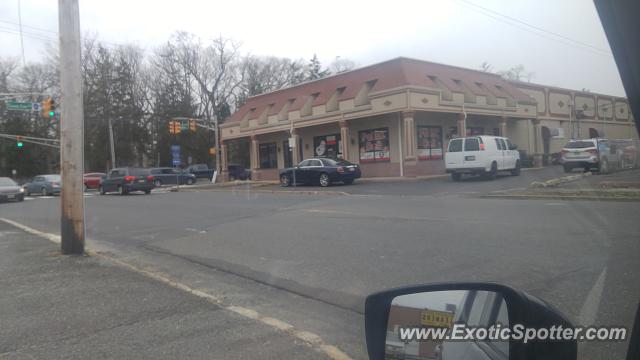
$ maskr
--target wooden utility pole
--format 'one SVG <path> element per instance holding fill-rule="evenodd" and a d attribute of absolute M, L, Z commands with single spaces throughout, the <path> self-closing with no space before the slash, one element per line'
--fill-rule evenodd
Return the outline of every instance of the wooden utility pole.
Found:
<path fill-rule="evenodd" d="M 61 197 L 61 249 L 63 254 L 82 254 L 84 250 L 85 227 L 84 218 L 84 186 L 83 182 L 84 160 L 84 123 L 82 94 L 80 29 L 78 0 L 59 0 L 60 71 L 61 87 L 63 103 L 60 120 L 61 138 L 60 137 L 62 186 Z"/>

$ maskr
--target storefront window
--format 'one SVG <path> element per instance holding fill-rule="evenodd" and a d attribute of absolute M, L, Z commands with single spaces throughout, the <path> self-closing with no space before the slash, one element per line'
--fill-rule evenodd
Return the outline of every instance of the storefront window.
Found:
<path fill-rule="evenodd" d="M 314 137 L 314 156 L 326 157 L 331 158 L 338 158 L 342 157 L 341 147 L 341 141 L 340 134 L 331 134 L 333 135 L 318 136 Z"/>
<path fill-rule="evenodd" d="M 418 157 L 420 160 L 441 159 L 443 154 L 442 131 L 442 127 L 430 126 L 418 126 L 417 131 L 417 137 Z"/>
<path fill-rule="evenodd" d="M 482 127 L 467 127 L 467 135 L 465 136 L 477 136 L 484 135 L 484 128 Z"/>
<path fill-rule="evenodd" d="M 390 161 L 389 140 L 389 133 L 388 128 L 377 128 L 379 129 L 364 130 L 359 132 L 359 145 L 360 161 L 361 163 Z"/>
<path fill-rule="evenodd" d="M 266 143 L 261 145 L 260 143 L 259 148 L 260 168 L 264 169 L 273 168 L 277 168 L 277 147 L 276 143 Z"/>

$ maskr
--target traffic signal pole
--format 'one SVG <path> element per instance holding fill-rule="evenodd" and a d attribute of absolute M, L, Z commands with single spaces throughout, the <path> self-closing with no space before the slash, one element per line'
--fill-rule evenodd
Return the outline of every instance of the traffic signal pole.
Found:
<path fill-rule="evenodd" d="M 58 0 L 60 48 L 60 79 L 62 95 L 64 102 L 60 123 L 61 137 L 60 141 L 61 159 L 61 249 L 63 254 L 80 254 L 84 253 L 85 238 L 83 173 L 84 169 L 84 125 L 81 68 L 80 64 L 81 54 L 79 12 L 78 0 Z"/>

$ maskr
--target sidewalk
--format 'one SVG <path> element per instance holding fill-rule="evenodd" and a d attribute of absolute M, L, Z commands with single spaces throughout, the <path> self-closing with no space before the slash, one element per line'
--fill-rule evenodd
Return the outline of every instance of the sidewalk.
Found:
<path fill-rule="evenodd" d="M 228 311 L 210 302 L 114 265 L 107 261 L 86 256 L 61 256 L 56 245 L 44 239 L 23 232 L 0 221 L 0 341 L 0 359 L 34 359 L 140 358 L 159 359 L 196 358 L 219 359 L 320 359 L 324 356 L 288 334 Z"/>

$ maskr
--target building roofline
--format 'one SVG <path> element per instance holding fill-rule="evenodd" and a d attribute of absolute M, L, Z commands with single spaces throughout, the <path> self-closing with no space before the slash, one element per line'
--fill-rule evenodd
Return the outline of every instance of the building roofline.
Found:
<path fill-rule="evenodd" d="M 309 80 L 287 87 L 266 92 L 248 97 L 247 100 L 253 99 L 272 94 L 288 90 L 329 79 L 370 68 L 393 62 L 406 60 L 437 65 L 452 68 L 459 69 L 465 71 L 470 71 L 485 75 L 503 78 L 495 73 L 485 72 L 480 70 L 467 68 L 458 66 L 441 63 L 419 59 L 403 56 L 399 56 L 394 58 L 371 64 L 345 71 L 330 75 L 319 79 Z"/>

